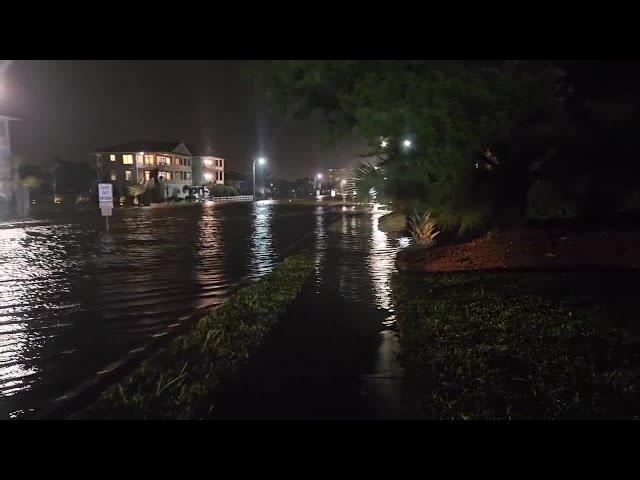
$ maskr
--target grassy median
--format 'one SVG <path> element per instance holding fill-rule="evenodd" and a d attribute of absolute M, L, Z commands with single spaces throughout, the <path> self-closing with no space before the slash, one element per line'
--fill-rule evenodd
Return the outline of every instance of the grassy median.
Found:
<path fill-rule="evenodd" d="M 214 415 L 216 394 L 227 387 L 239 369 L 262 342 L 265 336 L 280 315 L 301 289 L 306 279 L 313 270 L 313 256 L 308 253 L 300 253 L 289 257 L 271 273 L 257 283 L 244 287 L 220 307 L 200 320 L 186 333 L 174 339 L 166 347 L 144 362 L 130 375 L 120 383 L 108 389 L 98 400 L 79 416 L 84 418 L 181 419 L 204 418 Z"/>
<path fill-rule="evenodd" d="M 461 419 L 574 418 L 639 418 L 638 394 L 640 367 L 638 342 L 640 299 L 635 291 L 639 276 L 635 274 L 609 272 L 573 273 L 514 273 L 493 274 L 481 273 L 424 275 L 397 274 L 392 281 L 400 331 L 402 358 L 408 382 L 419 408 L 427 418 Z"/>

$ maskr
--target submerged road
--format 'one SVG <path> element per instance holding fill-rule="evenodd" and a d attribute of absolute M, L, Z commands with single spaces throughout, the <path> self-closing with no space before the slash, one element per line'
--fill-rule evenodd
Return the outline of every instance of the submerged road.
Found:
<path fill-rule="evenodd" d="M 107 234 L 99 216 L 92 212 L 33 219 L 18 223 L 0 222 L 0 418 L 34 417 L 55 399 L 165 330 L 179 318 L 200 309 L 205 310 L 225 301 L 231 286 L 245 276 L 259 277 L 271 271 L 291 245 L 306 237 L 318 260 L 315 274 L 248 367 L 229 398 L 241 396 L 244 401 L 220 406 L 220 416 L 309 418 L 400 417 L 406 411 L 400 385 L 402 376 L 396 361 L 397 342 L 389 282 L 397 250 L 408 243 L 408 238 L 396 238 L 380 231 L 377 224 L 381 212 L 363 214 L 349 207 L 289 205 L 266 201 L 256 203 L 117 210 Z"/>

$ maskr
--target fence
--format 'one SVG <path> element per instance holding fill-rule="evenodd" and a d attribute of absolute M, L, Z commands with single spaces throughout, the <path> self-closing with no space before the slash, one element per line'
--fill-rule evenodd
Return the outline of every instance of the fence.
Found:
<path fill-rule="evenodd" d="M 253 201 L 253 196 L 251 195 L 239 195 L 237 196 L 215 197 L 210 197 L 209 200 L 215 202 L 215 203 L 228 202 L 240 202 Z"/>

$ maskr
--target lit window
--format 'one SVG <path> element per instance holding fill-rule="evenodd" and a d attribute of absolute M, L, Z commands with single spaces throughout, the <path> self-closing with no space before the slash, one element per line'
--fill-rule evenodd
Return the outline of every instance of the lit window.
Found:
<path fill-rule="evenodd" d="M 130 181 L 132 176 L 132 172 L 130 170 L 126 170 L 125 173 L 125 179 L 126 181 Z"/>
<path fill-rule="evenodd" d="M 144 164 L 149 165 L 153 165 L 154 163 L 153 155 L 144 155 Z"/>
<path fill-rule="evenodd" d="M 169 165 L 170 163 L 170 161 L 169 157 L 162 156 L 158 156 L 157 159 L 157 165 Z"/>
<path fill-rule="evenodd" d="M 115 171 L 111 171 L 111 176 L 110 174 L 111 181 L 116 181 L 116 173 Z"/>
<path fill-rule="evenodd" d="M 144 173 L 144 179 L 147 181 L 149 181 L 151 177 L 151 171 L 147 170 L 145 170 Z"/>
<path fill-rule="evenodd" d="M 110 161 L 115 162 L 116 160 L 116 156 L 115 154 L 111 154 L 110 157 Z"/>
<path fill-rule="evenodd" d="M 171 173 L 169 172 L 160 172 L 159 176 L 163 177 L 166 180 L 171 180 Z"/>
<path fill-rule="evenodd" d="M 204 162 L 205 166 L 211 166 L 211 160 L 209 159 L 205 159 Z"/>
<path fill-rule="evenodd" d="M 191 172 L 184 172 L 185 176 L 185 180 L 191 180 Z"/>
<path fill-rule="evenodd" d="M 136 157 L 136 162 L 138 165 L 142 165 L 143 163 L 143 155 L 139 154 L 137 154 Z"/>
<path fill-rule="evenodd" d="M 123 157 L 123 164 L 129 164 L 129 165 L 133 164 L 133 155 L 129 154 L 124 154 Z"/>

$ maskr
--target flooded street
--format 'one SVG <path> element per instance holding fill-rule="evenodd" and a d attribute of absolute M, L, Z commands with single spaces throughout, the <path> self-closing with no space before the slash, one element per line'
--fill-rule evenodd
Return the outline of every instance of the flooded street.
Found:
<path fill-rule="evenodd" d="M 217 418 L 316 419 L 410 418 L 412 414 L 404 393 L 402 372 L 397 361 L 398 345 L 389 279 L 395 269 L 394 262 L 397 251 L 408 244 L 409 238 L 391 236 L 379 230 L 378 221 L 384 212 L 361 214 L 347 209 L 337 216 L 317 215 L 313 242 L 317 260 L 316 272 L 276 326 L 263 347 L 253 358 L 232 392 L 218 405 Z"/>
<path fill-rule="evenodd" d="M 276 330 L 272 340 L 251 364 L 267 370 L 270 387 L 294 395 L 307 410 L 291 410 L 293 416 L 318 407 L 318 400 L 327 398 L 325 387 L 344 385 L 344 392 L 356 390 L 372 398 L 386 399 L 384 409 L 393 404 L 396 390 L 386 385 L 396 377 L 393 310 L 388 279 L 394 268 L 395 252 L 409 241 L 380 232 L 376 224 L 382 213 L 358 213 L 349 207 L 297 206 L 267 202 L 119 210 L 112 219 L 110 233 L 104 233 L 102 219 L 94 212 L 33 219 L 18 223 L 0 222 L 0 417 L 31 417 L 56 398 L 186 316 L 215 306 L 226 298 L 230 286 L 246 276 L 259 277 L 269 272 L 289 249 L 301 240 L 317 252 L 317 272 Z M 273 368 L 280 362 L 298 361 L 299 369 L 285 368 L 276 376 Z M 351 392 L 344 398 L 336 397 L 336 409 L 342 400 L 347 417 L 350 411 L 344 402 L 353 404 Z M 281 390 L 278 381 L 291 385 L 292 375 L 299 375 L 291 390 Z M 247 415 L 259 417 L 248 396 Z M 275 416 L 280 408 L 294 408 L 285 402 L 271 408 Z M 263 392 L 265 385 L 256 381 L 254 391 Z M 280 350 L 278 355 L 269 354 L 270 347 Z M 332 411 L 323 407 L 318 416 Z"/>

